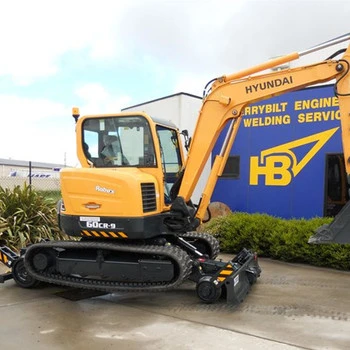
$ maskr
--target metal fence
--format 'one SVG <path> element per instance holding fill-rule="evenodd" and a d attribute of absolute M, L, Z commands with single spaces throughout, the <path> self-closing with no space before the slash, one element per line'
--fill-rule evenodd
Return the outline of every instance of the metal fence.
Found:
<path fill-rule="evenodd" d="M 60 189 L 60 182 L 59 178 L 53 178 L 51 179 L 47 178 L 39 179 L 41 178 L 36 179 L 32 179 L 24 178 L 22 178 L 0 177 L 0 186 L 3 188 L 13 188 L 16 186 L 23 186 L 24 184 L 31 185 L 33 189 L 45 191 L 59 191 Z"/>
<path fill-rule="evenodd" d="M 7 164 L 1 165 L 0 178 L 0 186 L 3 188 L 8 188 L 10 189 L 16 186 L 23 186 L 24 184 L 31 185 L 33 189 L 44 191 L 59 191 L 60 189 L 59 167 L 53 167 L 48 164 L 46 165 L 43 163 L 21 162 L 21 164 Z"/>

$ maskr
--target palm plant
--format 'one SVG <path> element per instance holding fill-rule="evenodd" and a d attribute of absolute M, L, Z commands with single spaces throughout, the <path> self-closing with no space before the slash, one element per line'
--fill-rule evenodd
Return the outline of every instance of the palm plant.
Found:
<path fill-rule="evenodd" d="M 55 203 L 52 199 L 47 199 L 28 185 L 26 183 L 23 187 L 17 186 L 12 189 L 5 189 L 0 186 L 0 241 L 13 249 L 17 250 L 31 243 L 36 243 L 46 239 L 52 239 L 56 240 L 65 239 L 66 237 L 59 229 L 57 223 L 57 217 Z"/>

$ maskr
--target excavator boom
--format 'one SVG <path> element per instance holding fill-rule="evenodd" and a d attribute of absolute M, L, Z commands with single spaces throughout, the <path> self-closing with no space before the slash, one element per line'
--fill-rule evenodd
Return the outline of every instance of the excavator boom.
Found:
<path fill-rule="evenodd" d="M 340 37 L 299 53 L 293 53 L 237 73 L 215 79 L 211 87 L 211 91 L 205 96 L 193 137 L 181 185 L 178 194 L 185 202 L 189 201 L 197 182 L 220 134 L 228 123 L 230 123 L 220 154 L 216 156 L 205 188 L 196 215 L 199 220 L 203 219 L 218 178 L 222 173 L 239 128 L 241 121 L 244 116 L 244 108 L 249 104 L 303 88 L 312 85 L 335 80 L 335 93 L 339 100 L 343 148 L 347 174 L 350 175 L 350 77 L 349 73 L 350 61 L 350 45 L 346 50 L 340 60 L 327 60 L 310 65 L 264 74 L 256 75 L 266 70 L 308 54 L 350 39 L 350 33 Z"/>

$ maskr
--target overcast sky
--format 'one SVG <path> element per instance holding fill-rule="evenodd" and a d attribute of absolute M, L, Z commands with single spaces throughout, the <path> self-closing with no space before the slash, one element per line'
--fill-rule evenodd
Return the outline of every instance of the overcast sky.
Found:
<path fill-rule="evenodd" d="M 74 121 L 71 115 L 71 106 L 79 106 L 82 114 L 118 112 L 122 108 L 182 91 L 198 95 L 202 94 L 203 86 L 213 77 L 234 72 L 265 61 L 272 57 L 306 49 L 317 44 L 349 32 L 350 0 L 230 0 L 100 0 L 96 1 L 64 0 L 13 0 L 2 2 L 0 16 L 1 47 L 0 52 L 0 105 L 2 125 L 0 132 L 0 158 L 38 161 L 76 165 Z"/>

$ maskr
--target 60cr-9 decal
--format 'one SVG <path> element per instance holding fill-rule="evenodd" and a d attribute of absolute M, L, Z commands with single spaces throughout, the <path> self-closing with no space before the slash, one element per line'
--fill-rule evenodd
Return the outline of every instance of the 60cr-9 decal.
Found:
<path fill-rule="evenodd" d="M 101 222 L 101 218 L 99 217 L 81 216 L 80 219 L 81 231 L 81 235 L 86 237 L 95 238 L 97 237 L 102 238 L 128 238 L 128 235 L 122 231 L 118 230 L 116 223 L 111 223 Z"/>
<path fill-rule="evenodd" d="M 103 229 L 116 229 L 116 224 L 114 223 L 106 223 L 94 221 L 86 222 L 86 228 Z"/>

